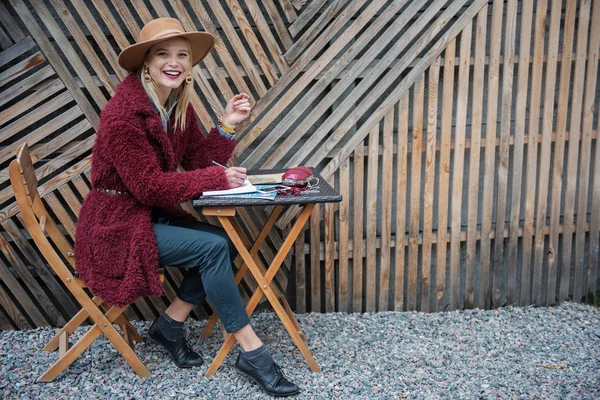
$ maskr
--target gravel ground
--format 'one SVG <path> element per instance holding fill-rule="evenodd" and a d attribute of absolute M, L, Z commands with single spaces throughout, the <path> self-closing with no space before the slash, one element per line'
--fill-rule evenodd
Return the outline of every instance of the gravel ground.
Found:
<path fill-rule="evenodd" d="M 322 373 L 312 373 L 273 312 L 262 312 L 253 316 L 253 325 L 261 338 L 268 343 L 276 360 L 283 368 L 287 376 L 301 387 L 302 393 L 296 398 L 317 399 L 356 399 L 360 398 L 405 399 L 475 399 L 600 399 L 600 309 L 570 302 L 554 308 L 506 308 L 488 311 L 474 310 L 427 314 L 411 312 L 399 313 L 394 312 L 355 314 L 336 313 L 298 315 L 298 320 L 308 338 L 308 345 L 322 369 Z M 258 387 L 237 374 L 233 367 L 237 350 L 232 351 L 217 374 L 209 378 L 204 377 L 207 366 L 190 370 L 179 370 L 158 347 L 150 343 L 137 345 L 136 350 L 152 372 L 149 379 L 139 379 L 105 338 L 101 338 L 52 383 L 36 383 L 36 378 L 51 365 L 58 355 L 39 351 L 57 329 L 37 329 L 26 331 L 0 331 L 0 393 L 4 398 L 43 399 L 65 398 L 74 399 L 118 399 L 193 398 L 204 399 L 267 398 Z M 186 324 L 189 340 L 210 361 L 221 344 L 221 335 L 216 331 L 209 340 L 200 340 L 199 335 L 206 322 L 190 321 Z M 134 322 L 134 326 L 144 335 L 150 322 Z M 83 334 L 81 328 L 74 336 Z"/>

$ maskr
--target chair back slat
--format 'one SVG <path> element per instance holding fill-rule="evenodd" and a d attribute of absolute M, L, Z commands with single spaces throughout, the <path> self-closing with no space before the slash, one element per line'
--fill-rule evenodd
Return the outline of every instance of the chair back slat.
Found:
<path fill-rule="evenodd" d="M 19 166 L 20 171 L 23 176 L 23 183 L 25 184 L 27 196 L 28 194 L 33 202 L 34 197 L 37 192 L 37 187 L 38 183 L 37 179 L 31 158 L 29 147 L 26 145 L 20 145 L 17 151 L 17 158 Z"/>
<path fill-rule="evenodd" d="M 47 234 L 52 240 L 62 255 L 64 259 L 66 259 L 74 270 L 76 269 L 74 254 L 73 248 L 69 242 L 65 237 L 53 219 L 48 219 L 46 225 L 46 230 Z"/>
<path fill-rule="evenodd" d="M 37 183 L 29 149 L 25 142 L 17 149 L 17 159 L 12 162 L 9 167 L 9 174 L 15 195 L 25 226 L 36 244 L 50 265 L 60 277 L 73 274 L 63 260 L 68 260 L 68 264 L 74 269 L 75 265 L 72 246 L 64 236 L 47 210 L 38 192 Z M 53 243 L 59 250 L 63 257 L 58 255 L 53 247 Z"/>

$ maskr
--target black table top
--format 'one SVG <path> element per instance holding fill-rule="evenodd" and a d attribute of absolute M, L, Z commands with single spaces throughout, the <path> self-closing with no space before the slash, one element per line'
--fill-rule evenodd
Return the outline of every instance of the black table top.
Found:
<path fill-rule="evenodd" d="M 272 200 L 262 198 L 230 198 L 223 196 L 212 196 L 200 197 L 191 201 L 194 207 L 214 207 L 237 206 L 257 206 L 286 205 L 316 203 L 341 202 L 342 196 L 335 191 L 320 175 L 313 170 L 313 176 L 319 179 L 317 184 L 302 192 L 298 196 L 290 194 L 283 195 L 279 194 Z M 248 175 L 282 173 L 287 170 L 276 169 L 271 170 L 260 170 L 248 171 Z"/>

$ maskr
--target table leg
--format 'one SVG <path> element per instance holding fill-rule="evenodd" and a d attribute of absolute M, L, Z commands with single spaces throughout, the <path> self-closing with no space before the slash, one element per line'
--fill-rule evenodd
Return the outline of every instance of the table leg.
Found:
<path fill-rule="evenodd" d="M 262 274 L 257 264 L 245 246 L 241 235 L 235 228 L 232 222 L 233 218 L 226 216 L 219 216 L 220 222 L 229 235 L 252 274 L 259 284 L 259 290 L 255 291 L 246 307 L 248 315 L 252 314 L 263 295 L 265 295 L 313 372 L 319 372 L 320 368 L 314 359 L 298 330 L 298 325 L 290 310 L 288 314 L 280 302 L 286 302 L 284 297 L 278 298 L 271 287 L 271 282 L 309 217 L 315 204 L 308 204 L 300 214 L 265 275 Z M 233 345 L 235 339 L 233 335 L 229 335 L 206 372 L 206 377 L 214 374 Z"/>
<path fill-rule="evenodd" d="M 245 248 L 250 249 L 250 254 L 258 261 L 258 252 L 283 209 L 283 205 L 277 205 L 271 212 L 259 234 L 255 242 L 252 246 L 248 240 L 244 241 Z M 213 313 L 209 319 L 206 326 L 201 334 L 201 338 L 208 338 L 218 320 L 218 315 L 213 308 Z M 246 263 L 243 261 L 235 276 L 236 285 L 239 285 L 248 269 Z M 237 221 L 234 218 L 235 224 L 235 230 L 245 238 Z"/>

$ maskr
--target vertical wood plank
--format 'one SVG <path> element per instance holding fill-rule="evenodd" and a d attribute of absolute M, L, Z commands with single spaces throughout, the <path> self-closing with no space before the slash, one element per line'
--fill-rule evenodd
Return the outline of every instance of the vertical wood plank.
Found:
<path fill-rule="evenodd" d="M 438 219 L 437 244 L 436 271 L 436 290 L 435 311 L 441 311 L 445 310 L 448 300 L 446 296 L 446 263 L 448 232 L 448 218 L 450 167 L 450 152 L 452 132 L 452 120 L 454 77 L 456 42 L 454 38 L 445 49 L 443 71 L 442 113 L 441 128 L 440 159 L 439 176 Z"/>
<path fill-rule="evenodd" d="M 469 154 L 468 214 L 467 225 L 467 241 L 464 302 L 465 308 L 473 308 L 479 299 L 476 295 L 475 284 L 476 260 L 476 252 L 478 220 L 481 141 L 485 68 L 485 54 L 487 26 L 487 5 L 477 14 L 473 76 L 471 140 Z M 479 300 L 476 305 L 480 305 Z"/>
<path fill-rule="evenodd" d="M 321 307 L 321 274 L 320 251 L 320 223 L 321 217 L 320 208 L 318 205 L 313 208 L 310 219 L 310 239 L 311 281 L 310 293 L 311 293 L 310 303 L 312 312 L 322 312 Z"/>
<path fill-rule="evenodd" d="M 571 254 L 574 229 L 574 213 L 577 179 L 577 174 L 579 155 L 579 143 L 581 136 L 581 127 L 582 109 L 585 86 L 585 72 L 587 44 L 591 2 L 587 0 L 581 0 L 579 9 L 576 57 L 574 69 L 573 88 L 571 96 L 571 106 L 568 144 L 567 167 L 565 177 L 565 190 L 563 212 L 563 232 L 561 278 L 559 289 L 559 300 L 566 300 L 569 295 L 571 273 L 573 265 Z"/>
<path fill-rule="evenodd" d="M 482 206 L 480 286 L 482 287 L 481 295 L 483 298 L 481 302 L 488 308 L 490 304 L 495 307 L 500 305 L 490 300 L 499 298 L 500 291 L 490 294 L 491 284 L 490 280 L 491 236 L 494 228 L 492 225 L 495 167 L 496 137 L 497 125 L 499 74 L 500 53 L 502 37 L 503 0 L 495 0 L 493 4 L 490 38 L 490 49 L 488 73 L 487 106 L 486 117 L 485 158 L 483 192 Z M 496 237 L 496 240 L 502 240 L 502 237 Z"/>
<path fill-rule="evenodd" d="M 339 223 L 338 239 L 339 247 L 338 256 L 339 270 L 339 299 L 338 310 L 341 312 L 350 312 L 349 295 L 349 218 L 350 190 L 350 175 L 349 160 L 347 159 L 340 165 L 339 178 L 339 192 L 342 197 L 342 201 L 339 206 L 339 215 L 338 213 Z"/>
<path fill-rule="evenodd" d="M 596 88 L 598 76 L 598 52 L 600 44 L 600 35 L 597 28 L 600 23 L 600 6 L 597 1 L 593 4 L 590 36 L 589 41 L 588 62 L 587 66 L 585 91 L 582 120 L 581 151 L 579 170 L 578 207 L 577 213 L 576 228 L 575 268 L 573 286 L 573 300 L 578 302 L 582 300 L 586 286 L 586 279 L 590 276 L 591 268 L 598 269 L 598 264 L 593 266 L 585 263 L 585 241 L 586 233 L 585 226 L 587 221 L 590 174 L 591 156 L 593 122 L 594 118 Z"/>
<path fill-rule="evenodd" d="M 377 246 L 377 211 L 378 193 L 379 149 L 379 126 L 374 126 L 369 135 L 367 165 L 366 217 L 366 277 L 365 298 L 366 296 L 365 308 L 367 312 L 371 312 L 376 311 L 376 272 L 377 262 L 376 258 Z"/>
<path fill-rule="evenodd" d="M 364 194 L 364 146 L 362 142 L 354 151 L 353 156 L 353 217 L 353 256 L 352 261 L 353 283 L 352 308 L 352 312 L 361 312 L 363 309 L 363 257 L 362 252 L 363 230 L 363 212 L 364 202 L 363 198 Z"/>
<path fill-rule="evenodd" d="M 560 28 L 561 10 L 561 1 L 553 0 L 551 9 L 549 33 L 546 60 L 546 73 L 543 108 L 542 133 L 542 140 L 540 150 L 540 160 L 538 176 L 538 202 L 536 208 L 533 276 L 532 289 L 532 303 L 537 304 L 547 304 L 548 300 L 542 293 L 542 283 L 544 255 L 546 216 L 547 210 L 549 177 L 553 137 L 554 100 L 557 70 L 557 58 Z"/>
<path fill-rule="evenodd" d="M 458 82 L 456 106 L 456 117 L 453 162 L 452 191 L 451 216 L 451 245 L 449 303 L 452 310 L 464 306 L 464 302 L 459 298 L 460 294 L 461 279 L 460 275 L 461 231 L 463 180 L 464 160 L 468 99 L 469 93 L 470 54 L 472 31 L 472 25 L 470 21 L 463 30 L 460 39 Z"/>
<path fill-rule="evenodd" d="M 508 275 L 504 265 L 504 233 L 506 222 L 506 215 L 510 150 L 509 146 L 512 114 L 512 97 L 513 87 L 516 28 L 517 0 L 509 0 L 507 4 L 504 37 L 504 60 L 502 72 L 502 80 L 500 134 L 500 143 L 498 155 L 497 168 L 498 185 L 497 192 L 496 221 L 493 260 L 492 294 L 493 292 L 492 304 L 499 306 L 505 305 L 507 301 L 507 295 L 506 282 Z"/>
<path fill-rule="evenodd" d="M 598 134 L 598 130 L 596 130 L 595 140 L 596 140 L 594 168 L 593 166 L 593 178 L 591 210 L 590 224 L 589 247 L 589 257 L 587 274 L 588 280 L 585 295 L 588 302 L 598 301 L 597 286 L 598 269 L 600 268 L 600 205 L 600 166 L 600 138 Z M 598 59 L 598 41 L 600 40 L 598 31 L 596 30 L 593 35 L 590 46 L 591 53 L 589 57 L 590 62 L 595 63 L 597 69 Z M 600 6 L 596 3 L 592 25 L 597 27 L 600 22 L 598 22 L 599 15 L 597 10 Z M 597 105 L 600 99 L 596 98 L 592 103 Z M 586 129 L 587 119 L 583 129 Z M 595 45 L 591 44 L 595 41 Z M 589 112 L 594 112 L 588 109 Z"/>
<path fill-rule="evenodd" d="M 325 256 L 325 312 L 332 312 L 336 311 L 335 290 L 336 285 L 335 274 L 335 222 L 334 203 L 326 203 L 324 206 L 325 232 L 324 254 Z M 335 187 L 334 180 L 334 175 L 328 180 L 331 187 Z"/>
<path fill-rule="evenodd" d="M 378 279 L 379 287 L 379 300 L 377 308 L 378 311 L 387 311 L 389 307 L 390 273 L 391 229 L 392 203 L 393 141 L 394 108 L 392 107 L 384 119 L 383 130 L 383 155 L 381 169 L 383 171 L 382 176 L 381 211 L 381 239 L 380 262 L 380 271 Z"/>
<path fill-rule="evenodd" d="M 439 78 L 441 59 L 439 56 L 430 67 L 428 72 L 427 93 L 427 133 L 423 204 L 423 227 L 422 250 L 422 265 L 421 298 L 420 310 L 428 313 L 431 309 L 431 284 L 432 256 L 433 204 L 434 200 L 435 180 L 437 129 L 439 90 Z"/>
<path fill-rule="evenodd" d="M 556 303 L 556 298 L 558 294 L 558 302 L 562 301 L 557 291 L 557 281 L 559 241 L 559 233 L 561 221 L 561 198 L 563 183 L 564 153 L 567 121 L 569 106 L 569 97 L 572 62 L 573 41 L 577 6 L 577 0 L 567 0 L 564 18 L 564 25 L 562 39 L 562 52 L 560 80 L 557 105 L 557 113 L 556 134 L 554 148 L 555 153 L 552 170 L 552 184 L 550 214 L 550 226 L 548 250 L 548 281 L 545 304 L 548 306 Z"/>
<path fill-rule="evenodd" d="M 535 188 L 536 184 L 538 152 L 538 140 L 542 76 L 544 53 L 544 46 L 547 6 L 547 0 L 540 0 L 537 4 L 534 33 L 535 40 L 534 45 L 531 92 L 532 96 L 530 103 L 530 114 L 528 134 L 527 168 L 525 186 L 527 188 Z M 523 238 L 523 250 L 521 284 L 521 305 L 529 304 L 532 298 L 531 285 L 531 250 L 534 225 L 533 224 L 536 190 L 525 190 L 525 208 Z"/>
<path fill-rule="evenodd" d="M 554 305 L 557 294 L 559 302 L 563 301 L 557 291 L 558 249 L 561 214 L 561 198 L 563 183 L 563 174 L 565 147 L 565 139 L 567 132 L 567 121 L 569 106 L 569 93 L 571 77 L 571 70 L 573 47 L 573 40 L 575 29 L 575 19 L 577 8 L 577 0 L 567 0 L 565 11 L 562 44 L 562 57 L 560 67 L 560 84 L 558 94 L 556 132 L 556 137 L 554 145 L 554 160 L 552 170 L 552 189 L 550 209 L 550 232 L 548 240 L 548 284 L 546 292 L 546 305 Z"/>
<path fill-rule="evenodd" d="M 419 257 L 420 219 L 420 210 L 421 202 L 420 198 L 421 188 L 421 167 L 422 161 L 424 102 L 424 78 L 420 77 L 416 82 L 414 86 L 413 99 L 413 115 L 411 173 L 409 225 L 408 264 L 407 291 L 407 310 L 417 310 L 417 285 L 418 279 Z"/>
<path fill-rule="evenodd" d="M 397 141 L 398 147 L 396 163 L 397 167 L 396 192 L 396 236 L 395 259 L 394 311 L 403 311 L 405 303 L 404 301 L 405 293 L 404 287 L 405 283 L 405 254 L 406 214 L 407 183 L 408 165 L 407 157 L 408 153 L 408 117 L 409 103 L 408 92 L 398 101 L 397 134 Z"/>
<path fill-rule="evenodd" d="M 306 270 L 304 249 L 305 247 L 305 234 L 306 228 L 304 228 L 297 238 L 294 246 L 295 266 L 296 304 L 295 311 L 298 313 L 306 313 Z"/>
<path fill-rule="evenodd" d="M 518 249 L 521 207 L 521 199 L 523 176 L 523 165 L 527 107 L 531 38 L 531 32 L 533 25 L 533 2 L 523 2 L 521 13 L 521 27 L 519 45 L 518 78 L 515 111 L 515 129 L 513 151 L 512 185 L 511 190 L 511 205 L 508 254 L 507 259 L 508 268 L 507 297 L 508 302 L 512 304 L 517 302 L 519 294 L 517 283 L 517 257 Z"/>

